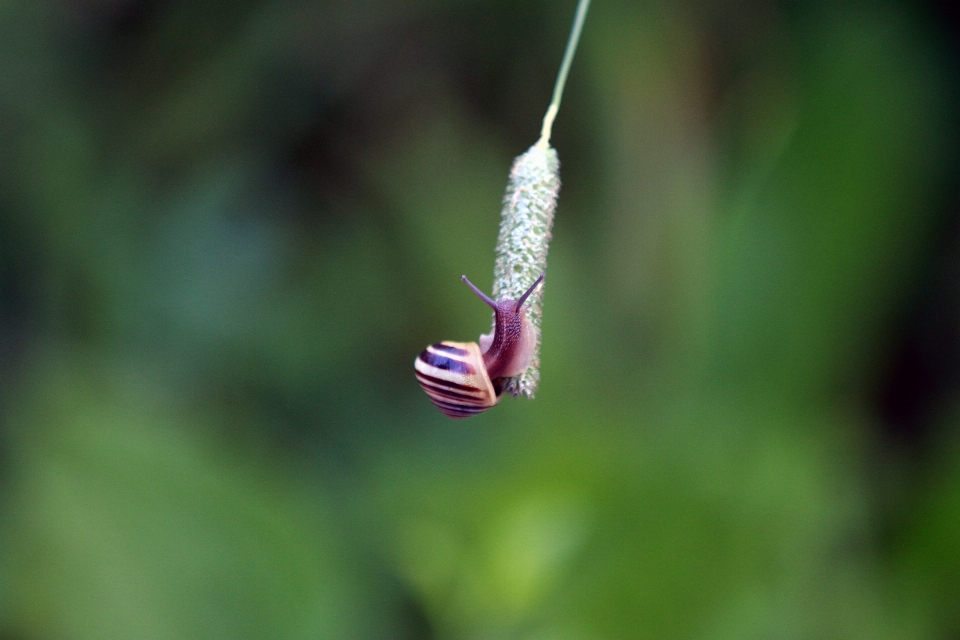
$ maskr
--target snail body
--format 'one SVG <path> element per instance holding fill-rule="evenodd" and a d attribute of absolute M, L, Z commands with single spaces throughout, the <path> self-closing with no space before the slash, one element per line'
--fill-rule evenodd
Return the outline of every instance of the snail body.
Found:
<path fill-rule="evenodd" d="M 535 348 L 536 338 L 535 332 L 523 309 L 524 303 L 544 278 L 543 273 L 518 300 L 506 299 L 495 301 L 483 293 L 463 275 L 462 280 L 487 304 L 494 310 L 494 323 L 491 333 L 479 336 L 479 344 L 444 341 L 427 347 L 415 360 L 415 373 L 419 383 L 434 404 L 446 415 L 452 418 L 464 418 L 482 412 L 498 403 L 501 395 L 503 381 L 524 372 L 529 365 Z"/>

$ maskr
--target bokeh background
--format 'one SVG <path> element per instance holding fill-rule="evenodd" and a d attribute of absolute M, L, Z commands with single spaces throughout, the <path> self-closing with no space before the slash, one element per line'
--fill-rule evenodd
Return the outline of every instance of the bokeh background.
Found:
<path fill-rule="evenodd" d="M 563 181 L 546 288 L 541 389 L 535 401 L 510 400 L 468 421 L 450 421 L 436 411 L 414 381 L 412 359 L 428 342 L 472 339 L 489 328 L 489 312 L 458 279 L 462 273 L 489 289 L 500 204 L 510 162 L 537 138 L 576 3 L 539 0 L 274 0 L 9 0 L 0 8 L 0 639 L 528 639 L 535 640 L 960 638 L 960 169 L 958 162 L 958 24 L 951 2 L 594 1 L 554 133 Z"/>

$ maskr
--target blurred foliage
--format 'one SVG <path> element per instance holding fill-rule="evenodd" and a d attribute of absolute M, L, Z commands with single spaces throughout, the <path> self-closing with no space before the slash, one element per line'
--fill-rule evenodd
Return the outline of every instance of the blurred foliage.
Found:
<path fill-rule="evenodd" d="M 957 190 L 958 25 L 936 3 L 594 2 L 554 134 L 564 177 L 547 286 L 541 390 L 535 402 L 511 401 L 466 422 L 451 422 L 434 409 L 414 381 L 411 361 L 424 345 L 443 339 L 468 340 L 486 330 L 489 314 L 458 279 L 491 273 L 499 205 L 511 160 L 535 141 L 575 6 L 542 2 L 187 2 L 183 0 L 20 0 L 0 7 L 0 639 L 171 638 L 956 638 L 960 633 L 960 196 Z"/>

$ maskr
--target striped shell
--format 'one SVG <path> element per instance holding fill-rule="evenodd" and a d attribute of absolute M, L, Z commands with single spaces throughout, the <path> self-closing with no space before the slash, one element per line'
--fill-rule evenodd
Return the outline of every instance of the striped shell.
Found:
<path fill-rule="evenodd" d="M 489 376 L 478 344 L 444 341 L 427 347 L 415 360 L 415 374 L 419 383 L 432 401 L 444 414 L 452 418 L 465 418 L 480 413 L 496 404 L 499 399 Z"/>

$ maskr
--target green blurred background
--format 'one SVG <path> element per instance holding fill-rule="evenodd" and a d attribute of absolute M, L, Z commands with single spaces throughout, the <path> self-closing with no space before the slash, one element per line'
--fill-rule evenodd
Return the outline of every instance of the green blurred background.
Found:
<path fill-rule="evenodd" d="M 356 1 L 20 0 L 0 5 L 0 640 L 275 638 L 604 640 L 610 638 L 699 639 L 960 638 L 960 203 L 957 108 L 960 29 L 950 2 L 594 1 L 554 133 L 563 179 L 546 290 L 541 389 L 535 401 L 510 400 L 467 422 L 443 418 L 414 382 L 412 359 L 428 342 L 474 339 L 489 328 L 489 312 L 458 279 L 462 273 L 489 289 L 501 199 L 511 159 L 536 141 L 576 2 L 365 0 Z"/>

